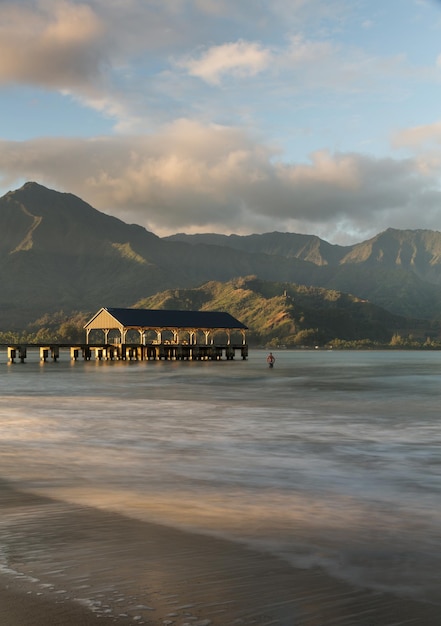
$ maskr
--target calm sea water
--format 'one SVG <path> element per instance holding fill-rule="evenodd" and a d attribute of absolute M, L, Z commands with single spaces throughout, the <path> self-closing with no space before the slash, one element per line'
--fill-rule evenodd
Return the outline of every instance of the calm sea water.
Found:
<path fill-rule="evenodd" d="M 58 363 L 39 364 L 37 354 L 21 364 L 8 365 L 4 354 L 0 363 L 0 475 L 23 489 L 116 511 L 140 518 L 226 537 L 277 554 L 299 567 L 322 567 L 335 576 L 373 587 L 439 602 L 439 573 L 441 569 L 441 430 L 440 408 L 441 352 L 369 352 L 279 351 L 274 370 L 267 368 L 263 351 L 251 351 L 249 361 L 119 363 L 70 361 L 66 353 Z"/>

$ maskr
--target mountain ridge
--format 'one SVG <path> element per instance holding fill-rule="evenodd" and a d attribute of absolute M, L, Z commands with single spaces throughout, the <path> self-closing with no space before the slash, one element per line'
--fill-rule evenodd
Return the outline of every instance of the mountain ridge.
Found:
<path fill-rule="evenodd" d="M 97 210 L 73 194 L 50 190 L 36 182 L 28 182 L 19 189 L 6 193 L 0 201 L 0 328 L 18 328 L 46 313 L 96 310 L 102 306 L 131 306 L 139 300 L 169 289 L 195 288 L 208 281 L 224 282 L 246 276 L 255 276 L 260 280 L 337 290 L 367 300 L 395 314 L 414 318 L 439 319 L 441 308 L 441 232 L 428 230 L 405 231 L 389 229 L 364 242 L 348 246 L 331 244 L 314 235 L 278 232 L 248 235 L 177 235 L 161 238 L 137 224 L 130 224 Z"/>
<path fill-rule="evenodd" d="M 329 243 L 315 235 L 302 235 L 294 233 L 283 233 L 276 231 L 259 235 L 242 235 L 192 234 L 179 233 L 165 238 L 171 241 L 185 241 L 194 245 L 200 243 L 222 245 L 238 249 L 275 254 L 307 260 L 319 266 L 326 265 L 360 264 L 368 262 L 373 265 L 378 264 L 390 268 L 402 267 L 407 268 L 420 266 L 425 280 L 431 277 L 431 273 L 425 265 L 440 270 L 432 276 L 434 284 L 441 284 L 441 232 L 423 229 L 403 230 L 389 228 L 370 239 L 355 244 L 344 246 Z M 423 259 L 421 258 L 422 250 L 426 251 Z"/>

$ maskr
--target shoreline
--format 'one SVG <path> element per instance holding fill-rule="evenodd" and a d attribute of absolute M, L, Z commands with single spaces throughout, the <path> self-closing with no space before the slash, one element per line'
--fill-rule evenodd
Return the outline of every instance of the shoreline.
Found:
<path fill-rule="evenodd" d="M 296 569 L 277 557 L 222 539 L 195 534 L 101 510 L 74 505 L 18 491 L 0 480 L 0 623 L 11 626 L 91 626 L 98 622 L 124 624 L 129 623 L 176 626 L 246 626 L 251 624 L 293 626 L 370 626 L 413 625 L 436 626 L 439 622 L 440 607 L 386 593 L 359 588 L 335 579 L 318 569 Z"/>

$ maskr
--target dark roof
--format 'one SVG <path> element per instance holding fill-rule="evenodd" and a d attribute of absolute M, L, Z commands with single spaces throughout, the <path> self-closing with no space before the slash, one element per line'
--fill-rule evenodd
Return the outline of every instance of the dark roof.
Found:
<path fill-rule="evenodd" d="M 168 328 L 231 329 L 247 329 L 247 327 L 228 313 L 224 312 L 173 310 L 139 309 L 113 308 L 105 308 L 106 311 L 114 317 L 125 327 Z"/>

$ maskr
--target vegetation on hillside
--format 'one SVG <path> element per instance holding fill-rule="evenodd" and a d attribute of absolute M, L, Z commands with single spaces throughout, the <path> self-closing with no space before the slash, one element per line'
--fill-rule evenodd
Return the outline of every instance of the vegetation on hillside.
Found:
<path fill-rule="evenodd" d="M 139 308 L 218 310 L 227 311 L 249 327 L 248 340 L 251 345 L 298 347 L 302 346 L 331 345 L 337 348 L 350 347 L 375 347 L 389 345 L 396 347 L 438 347 L 440 325 L 436 323 L 410 321 L 386 311 L 365 300 L 337 291 L 288 283 L 263 281 L 251 276 L 222 283 L 211 281 L 195 289 L 168 290 L 137 302 L 135 306 Z"/>
<path fill-rule="evenodd" d="M 72 314 L 66 314 L 63 310 L 52 314 L 47 314 L 39 318 L 22 330 L 0 332 L 0 343 L 8 343 L 15 344 L 20 342 L 30 344 L 34 343 L 39 344 L 47 342 L 66 343 L 79 343 L 84 342 L 85 338 L 84 326 L 91 316 L 89 313 L 76 312 Z"/>
<path fill-rule="evenodd" d="M 284 347 L 290 348 L 324 346 L 336 348 L 371 348 L 387 346 L 393 348 L 441 348 L 440 323 L 410 321 L 402 317 L 394 315 L 364 300 L 338 291 L 289 283 L 264 281 L 252 276 L 237 279 L 224 283 L 211 281 L 195 289 L 178 289 L 168 290 L 140 300 L 132 306 L 139 308 L 187 310 L 211 310 L 226 311 L 248 326 L 247 340 L 251 346 Z M 62 311 L 41 317 L 21 331 L 0 333 L 0 343 L 40 343 L 44 342 L 77 343 L 84 341 L 84 325 L 95 311 L 79 312 L 69 315 Z"/>

